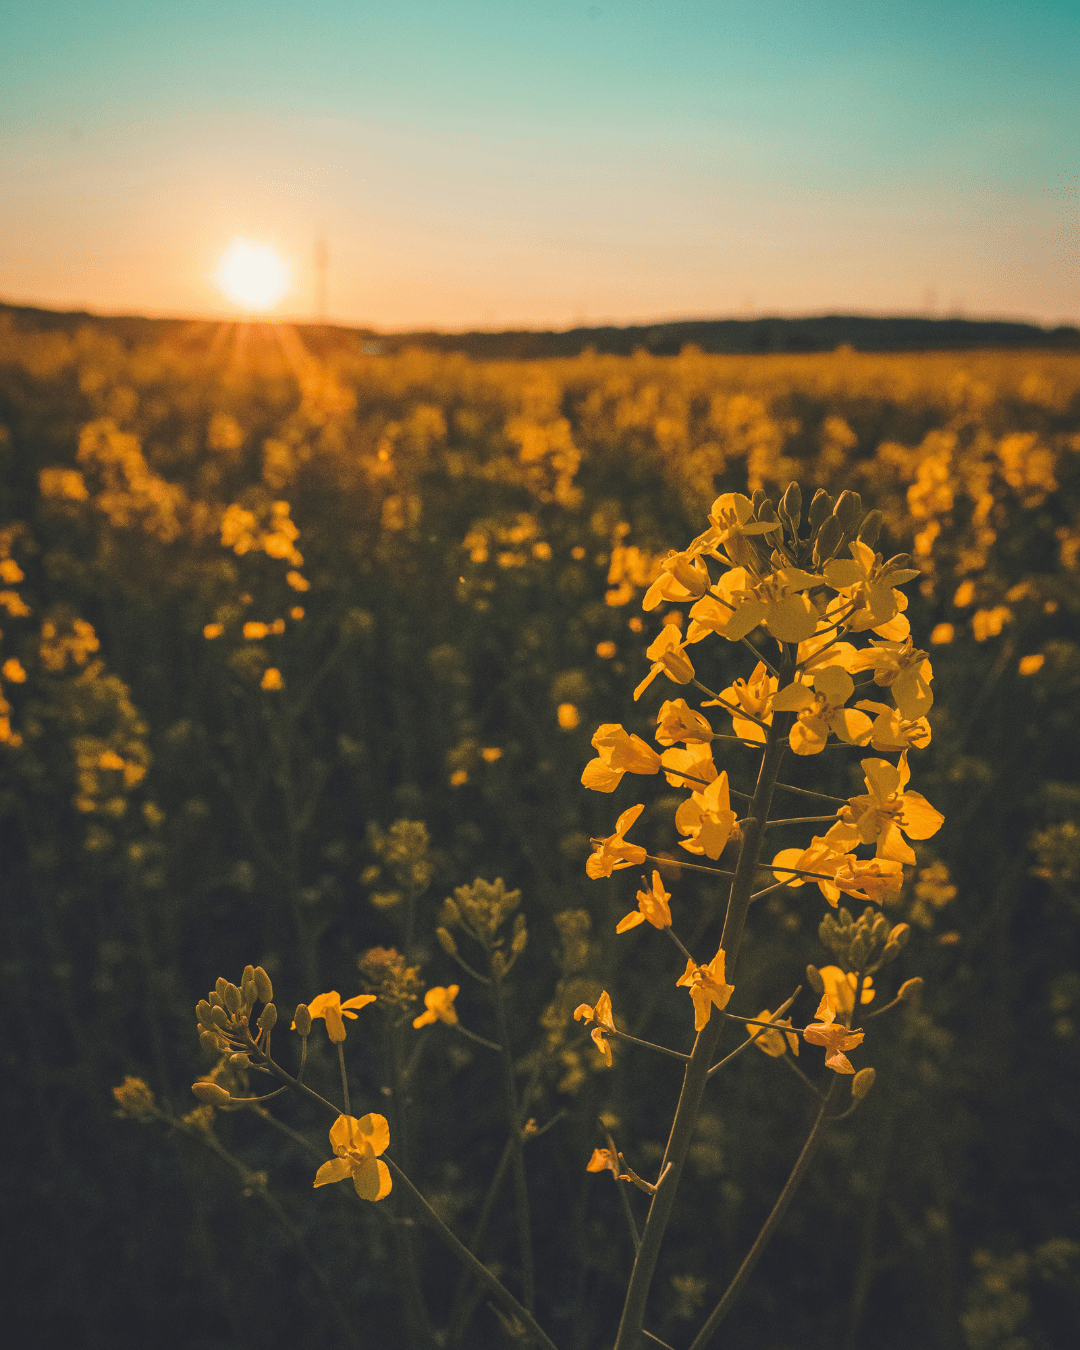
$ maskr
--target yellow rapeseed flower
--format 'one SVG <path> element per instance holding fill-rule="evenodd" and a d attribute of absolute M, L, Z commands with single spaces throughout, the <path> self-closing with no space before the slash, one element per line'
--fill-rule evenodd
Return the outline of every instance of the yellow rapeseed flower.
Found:
<path fill-rule="evenodd" d="M 638 908 L 625 916 L 617 925 L 616 932 L 622 933 L 635 927 L 646 921 L 659 930 L 670 927 L 672 921 L 669 903 L 671 896 L 664 888 L 659 871 L 653 870 L 651 888 L 637 891 Z"/>
<path fill-rule="evenodd" d="M 845 1016 L 854 1010 L 854 995 L 858 976 L 853 972 L 845 972 L 838 966 L 830 965 L 821 968 L 819 972 L 824 985 L 824 991 L 837 1011 Z M 864 1005 L 873 1001 L 875 994 L 872 977 L 867 976 L 863 978 L 860 1003 Z"/>
<path fill-rule="evenodd" d="M 604 839 L 591 841 L 597 847 L 586 863 L 587 876 L 594 879 L 612 875 L 613 871 L 639 864 L 645 860 L 646 851 L 643 847 L 627 843 L 624 836 L 645 808 L 642 803 L 629 808 L 618 817 L 615 834 Z"/>
<path fill-rule="evenodd" d="M 355 1020 L 357 1016 L 356 1011 L 376 1001 L 376 995 L 359 995 L 342 1003 L 336 990 L 316 996 L 307 1006 L 311 1018 L 324 1018 L 329 1038 L 334 1043 L 344 1042 L 346 1035 L 343 1016 Z"/>
<path fill-rule="evenodd" d="M 865 745 L 872 735 L 872 723 L 866 714 L 844 707 L 854 691 L 854 684 L 849 674 L 838 665 L 827 665 L 817 671 L 813 678 L 813 693 L 807 685 L 797 682 L 790 684 L 773 696 L 772 705 L 774 711 L 796 711 L 798 716 L 789 733 L 789 743 L 795 753 L 804 756 L 820 753 L 825 747 L 831 731 L 848 744 Z"/>
<path fill-rule="evenodd" d="M 685 699 L 664 701 L 658 714 L 655 738 L 662 745 L 671 746 L 680 741 L 687 743 L 710 743 L 714 735 L 711 725 L 703 715 L 689 707 Z"/>
<path fill-rule="evenodd" d="M 905 751 L 896 767 L 880 758 L 861 761 L 868 793 L 850 799 L 840 812 L 840 820 L 827 832 L 825 839 L 832 846 L 840 845 L 844 849 L 861 844 L 875 844 L 877 857 L 913 865 L 916 860 L 914 852 L 901 836 L 901 832 L 916 841 L 929 838 L 939 830 L 944 818 L 920 793 L 904 791 L 910 775 Z"/>
<path fill-rule="evenodd" d="M 0 668 L 0 673 L 9 683 L 24 683 L 27 678 L 26 672 L 17 658 L 11 657 L 6 660 Z"/>
<path fill-rule="evenodd" d="M 336 1157 L 319 1167 L 314 1183 L 315 1188 L 351 1178 L 358 1197 L 370 1201 L 379 1201 L 391 1192 L 392 1178 L 388 1168 L 379 1158 L 389 1145 L 389 1126 L 384 1116 L 370 1113 L 358 1119 L 342 1114 L 330 1128 L 329 1137 Z"/>
<path fill-rule="evenodd" d="M 825 1063 L 832 1071 L 843 1074 L 854 1074 L 855 1070 L 844 1052 L 861 1044 L 864 1038 L 863 1030 L 851 1031 L 844 1025 L 836 1022 L 836 1008 L 826 991 L 814 1016 L 819 1020 L 803 1029 L 803 1037 L 809 1043 L 823 1046 L 827 1052 Z"/>
<path fill-rule="evenodd" d="M 685 653 L 681 634 L 676 624 L 665 624 L 657 638 L 646 650 L 646 655 L 653 663 L 649 673 L 634 691 L 634 700 L 637 701 L 645 690 L 661 672 L 676 683 L 687 684 L 694 678 L 694 667 Z"/>
<path fill-rule="evenodd" d="M 458 1019 L 454 1003 L 460 987 L 456 984 L 448 987 L 433 987 L 425 993 L 424 998 L 426 1011 L 413 1019 L 413 1028 L 418 1028 L 441 1021 L 449 1025 L 457 1025 Z"/>
<path fill-rule="evenodd" d="M 615 1031 L 611 1001 L 609 996 L 605 990 L 599 997 L 594 1007 L 583 1003 L 575 1009 L 574 1019 L 597 1023 L 591 1033 L 591 1037 L 610 1068 L 612 1064 L 612 1055 L 610 1046 L 604 1036 L 604 1030 Z"/>
<path fill-rule="evenodd" d="M 212 640 L 221 636 L 224 632 L 224 625 L 219 623 L 211 623 L 205 625 L 203 629 L 203 635 L 205 639 Z"/>
<path fill-rule="evenodd" d="M 781 1057 L 786 1053 L 789 1047 L 794 1055 L 799 1055 L 799 1035 L 791 1030 L 784 1031 L 767 1029 L 754 1025 L 747 1025 L 747 1034 L 763 1052 L 771 1057 Z M 772 1012 L 766 1007 L 758 1015 L 758 1022 L 772 1019 Z M 788 1018 L 774 1022 L 776 1028 L 792 1028 L 792 1020 Z"/>
<path fill-rule="evenodd" d="M 701 966 L 689 959 L 683 975 L 676 981 L 677 987 L 687 987 L 693 1002 L 695 1017 L 695 1031 L 699 1032 L 708 1024 L 714 1004 L 720 1011 L 725 1008 L 734 990 L 734 986 L 725 983 L 725 952 L 721 947 L 709 965 Z"/>
<path fill-rule="evenodd" d="M 931 665 L 926 653 L 913 647 L 912 641 L 909 636 L 902 642 L 872 640 L 870 647 L 857 652 L 847 667 L 852 673 L 869 669 L 874 669 L 874 681 L 879 686 L 890 688 L 897 707 L 904 718 L 913 721 L 923 717 L 930 711 L 934 697 L 929 685 L 933 677 Z"/>
<path fill-rule="evenodd" d="M 264 690 L 268 691 L 279 690 L 283 688 L 283 679 L 280 672 L 277 668 L 267 668 L 260 683 L 260 687 Z"/>
<path fill-rule="evenodd" d="M 569 703 L 562 703 L 557 706 L 556 715 L 558 725 L 564 730 L 572 730 L 580 724 L 580 713 L 576 705 Z"/>
<path fill-rule="evenodd" d="M 721 692 L 718 700 L 706 702 L 703 706 L 721 706 L 731 713 L 734 733 L 745 740 L 764 744 L 766 737 L 765 730 L 755 722 L 750 721 L 731 710 L 733 705 L 771 726 L 773 697 L 777 691 L 778 680 L 769 674 L 764 662 L 759 662 L 748 680 L 739 678 Z"/>
<path fill-rule="evenodd" d="M 661 756 L 636 735 L 628 734 L 620 724 L 602 724 L 594 735 L 591 742 L 599 755 L 587 764 L 581 778 L 582 785 L 590 789 L 603 792 L 613 792 L 627 771 L 642 774 L 656 774 L 661 768 Z"/>
<path fill-rule="evenodd" d="M 886 753 L 914 748 L 925 748 L 931 741 L 931 729 L 927 718 L 906 719 L 898 708 L 868 700 L 861 700 L 856 703 L 855 707 L 876 715 L 869 744 L 875 749 Z"/>
<path fill-rule="evenodd" d="M 737 815 L 730 807 L 729 787 L 727 772 L 723 771 L 704 788 L 694 790 L 690 798 L 682 802 L 676 811 L 676 825 L 680 833 L 690 837 L 679 844 L 692 854 L 705 855 L 714 860 L 718 859 L 732 834 Z"/>

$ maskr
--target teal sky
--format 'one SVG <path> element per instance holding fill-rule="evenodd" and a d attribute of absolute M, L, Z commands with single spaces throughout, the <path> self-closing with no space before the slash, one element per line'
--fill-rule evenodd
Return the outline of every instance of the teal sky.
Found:
<path fill-rule="evenodd" d="M 296 3 L 14 0 L 0 9 L 0 299 L 62 307 L 198 315 L 229 312 L 212 279 L 219 257 L 237 236 L 272 243 L 290 263 L 294 283 L 281 312 L 301 318 L 315 312 L 314 243 L 324 237 L 328 249 L 327 308 L 332 317 L 384 327 L 557 326 L 606 320 L 834 311 L 958 313 L 1080 322 L 1080 4 L 1072 3 L 866 3 L 601 0 L 601 4 L 472 0 Z"/>

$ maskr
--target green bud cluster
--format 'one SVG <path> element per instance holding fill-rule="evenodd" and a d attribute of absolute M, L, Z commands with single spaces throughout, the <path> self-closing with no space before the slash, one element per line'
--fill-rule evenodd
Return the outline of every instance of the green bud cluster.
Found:
<path fill-rule="evenodd" d="M 904 923 L 893 926 L 884 914 L 869 905 L 856 922 L 846 908 L 840 907 L 836 916 L 827 913 L 819 927 L 819 939 L 834 955 L 844 970 L 870 974 L 898 957 L 910 937 L 910 926 Z M 817 986 L 808 968 L 808 978 L 813 987 Z"/>
<path fill-rule="evenodd" d="M 270 979 L 263 967 L 247 965 L 238 986 L 220 977 L 206 999 L 197 1003 L 196 1014 L 201 1045 L 207 1052 L 242 1057 L 247 1065 L 246 1049 L 250 1042 L 249 1021 L 255 1003 L 265 1004 L 258 1024 L 262 1032 L 268 1033 L 276 1023 L 276 1010 L 272 1002 L 273 991 Z"/>
<path fill-rule="evenodd" d="M 493 948 L 498 940 L 498 930 L 520 904 L 521 890 L 507 891 L 503 879 L 498 877 L 493 883 L 477 877 L 472 884 L 455 888 L 454 897 L 444 901 L 441 919 L 444 928 L 460 927 L 487 948 Z M 515 935 L 524 929 L 524 917 L 519 915 L 514 928 Z"/>

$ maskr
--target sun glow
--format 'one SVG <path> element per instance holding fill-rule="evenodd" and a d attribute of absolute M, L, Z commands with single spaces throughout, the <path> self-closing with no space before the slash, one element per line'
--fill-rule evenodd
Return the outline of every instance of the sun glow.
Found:
<path fill-rule="evenodd" d="M 288 267 L 283 258 L 269 245 L 246 240 L 236 240 L 222 256 L 216 275 L 216 282 L 223 293 L 246 310 L 266 310 L 272 308 L 287 292 L 289 285 Z"/>

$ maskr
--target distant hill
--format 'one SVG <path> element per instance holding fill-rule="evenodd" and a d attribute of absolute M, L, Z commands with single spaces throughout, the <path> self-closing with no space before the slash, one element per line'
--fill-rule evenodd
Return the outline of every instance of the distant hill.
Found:
<path fill-rule="evenodd" d="M 693 320 L 629 326 L 580 327 L 562 331 L 540 330 L 481 331 L 458 333 L 427 331 L 383 333 L 372 329 L 313 323 L 296 323 L 311 350 L 330 350 L 358 343 L 371 354 L 392 354 L 412 346 L 464 354 L 480 360 L 519 360 L 574 356 L 591 349 L 600 353 L 628 355 L 639 349 L 655 355 L 675 355 L 689 344 L 709 353 L 744 354 L 825 352 L 844 346 L 863 352 L 940 351 L 996 348 L 1080 351 L 1080 328 L 1069 326 L 1050 328 L 1019 322 L 954 318 L 872 317 L 853 315 L 826 315 L 800 318 Z M 218 321 L 157 319 L 134 316 L 99 316 L 77 311 L 58 311 L 0 303 L 0 313 L 16 330 L 28 332 L 73 331 L 88 323 L 104 328 L 128 346 L 164 339 L 191 341 L 220 327 Z"/>

